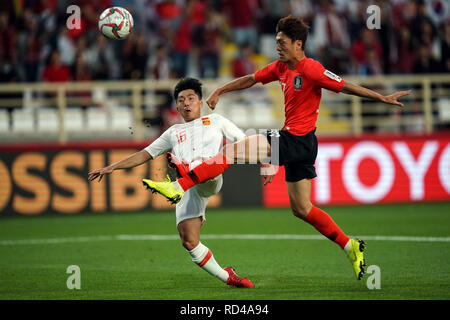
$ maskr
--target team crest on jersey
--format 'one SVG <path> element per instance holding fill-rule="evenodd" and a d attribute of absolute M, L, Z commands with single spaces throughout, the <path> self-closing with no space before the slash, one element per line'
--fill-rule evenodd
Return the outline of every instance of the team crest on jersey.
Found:
<path fill-rule="evenodd" d="M 328 70 L 325 70 L 324 75 L 325 75 L 330 78 L 338 82 L 341 82 L 342 79 L 340 77 L 333 73 Z"/>
<path fill-rule="evenodd" d="M 302 87 L 302 83 L 303 81 L 301 76 L 299 75 L 298 75 L 294 77 L 293 85 L 296 90 L 298 90 Z"/>
<path fill-rule="evenodd" d="M 210 125 L 211 123 L 209 118 L 208 117 L 204 117 L 203 119 L 202 117 L 202 121 L 203 125 L 207 126 L 205 125 Z"/>

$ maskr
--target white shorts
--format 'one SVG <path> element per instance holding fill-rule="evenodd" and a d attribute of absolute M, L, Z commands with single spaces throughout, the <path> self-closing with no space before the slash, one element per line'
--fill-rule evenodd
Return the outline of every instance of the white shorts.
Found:
<path fill-rule="evenodd" d="M 210 197 L 215 194 L 219 192 L 222 186 L 223 182 L 222 174 L 214 178 L 203 183 L 197 185 L 187 190 L 183 195 L 180 201 L 176 206 L 176 223 L 177 225 L 184 220 L 197 217 L 202 217 L 202 223 L 206 222 L 205 213 L 206 207 Z"/>

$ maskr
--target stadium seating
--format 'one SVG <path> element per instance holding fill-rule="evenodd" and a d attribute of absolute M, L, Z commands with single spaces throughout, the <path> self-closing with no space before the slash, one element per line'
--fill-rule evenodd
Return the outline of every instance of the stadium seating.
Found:
<path fill-rule="evenodd" d="M 133 126 L 133 121 L 134 123 L 132 109 L 128 107 L 124 106 L 126 107 L 118 107 L 112 108 L 109 115 L 110 117 L 110 130 L 121 132 L 123 131 L 130 132 L 129 128 Z"/>
<path fill-rule="evenodd" d="M 103 109 L 96 107 L 89 107 L 86 112 L 87 120 L 87 125 L 86 129 L 90 131 L 106 131 L 108 127 L 108 122 L 107 113 L 105 109 Z"/>
<path fill-rule="evenodd" d="M 10 127 L 10 122 L 9 115 L 7 110 L 0 109 L 0 131 L 2 134 L 5 133 L 9 133 Z"/>
<path fill-rule="evenodd" d="M 59 129 L 59 120 L 58 111 L 57 109 L 45 108 L 38 108 L 36 111 L 37 125 L 36 129 L 40 132 L 52 132 L 57 133 Z"/>
<path fill-rule="evenodd" d="M 85 128 L 85 119 L 84 112 L 81 108 L 77 107 L 71 107 L 66 109 L 65 114 L 65 126 L 67 131 L 70 132 L 82 132 Z"/>
<path fill-rule="evenodd" d="M 31 109 L 25 108 L 27 109 L 14 109 L 12 113 L 12 130 L 13 132 L 22 133 L 30 133 L 34 132 L 35 128 L 34 113 L 32 109 Z"/>

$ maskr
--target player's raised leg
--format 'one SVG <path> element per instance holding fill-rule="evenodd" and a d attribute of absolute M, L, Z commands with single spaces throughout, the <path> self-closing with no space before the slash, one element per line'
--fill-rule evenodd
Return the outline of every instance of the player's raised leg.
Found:
<path fill-rule="evenodd" d="M 215 156 L 203 162 L 192 170 L 185 176 L 177 180 L 179 186 L 185 191 L 192 187 L 209 179 L 211 179 L 221 174 L 228 169 L 231 164 L 236 163 L 260 163 L 263 161 L 267 161 L 270 156 L 271 149 L 266 137 L 264 135 L 258 134 L 259 135 L 246 136 L 243 140 L 233 143 L 227 144 L 223 147 L 222 151 Z"/>
<path fill-rule="evenodd" d="M 287 182 L 287 187 L 292 211 L 295 216 L 302 219 L 310 224 L 318 231 L 326 237 L 340 246 L 346 253 L 354 269 L 357 280 L 360 280 L 364 274 L 365 260 L 363 254 L 365 247 L 364 241 L 357 239 L 351 239 L 344 233 L 327 213 L 313 205 L 310 200 L 311 192 L 311 179 L 303 179 L 296 182 Z"/>
<path fill-rule="evenodd" d="M 193 169 L 186 173 L 180 178 L 173 182 L 167 181 L 158 182 L 148 179 L 143 179 L 143 184 L 153 192 L 157 192 L 167 198 L 170 202 L 175 203 L 179 202 L 183 193 L 194 186 L 214 178 L 218 176 L 228 169 L 232 163 L 260 163 L 265 161 L 269 161 L 271 151 L 269 143 L 264 135 L 259 134 L 246 137 L 242 140 L 234 143 L 226 144 L 218 154 L 211 158 L 203 162 Z M 172 154 L 169 158 L 172 164 L 179 170 L 184 171 L 186 170 Z"/>
<path fill-rule="evenodd" d="M 235 273 L 231 275 L 229 270 L 221 268 L 214 258 L 214 257 L 210 249 L 200 242 L 200 231 L 202 224 L 202 217 L 197 217 L 195 218 L 187 219 L 180 222 L 177 227 L 181 238 L 182 244 L 188 252 L 193 262 L 203 269 L 223 282 L 233 286 L 242 287 L 253 287 L 253 285 L 247 278 L 238 277 Z"/>

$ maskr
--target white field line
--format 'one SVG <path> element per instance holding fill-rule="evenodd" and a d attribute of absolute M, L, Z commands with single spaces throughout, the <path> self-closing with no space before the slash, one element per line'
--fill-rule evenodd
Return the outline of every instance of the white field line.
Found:
<path fill-rule="evenodd" d="M 110 241 L 154 241 L 179 240 L 179 236 L 175 234 L 171 235 L 143 235 L 116 235 L 94 236 L 69 237 L 59 238 L 37 239 L 22 239 L 0 240 L 0 246 L 29 245 L 52 244 L 74 243 L 85 242 Z M 323 235 L 306 235 L 284 234 L 206 234 L 201 236 L 201 239 L 213 240 L 217 239 L 226 240 L 309 240 L 328 240 Z M 350 236 L 353 238 L 358 238 L 370 241 L 392 241 L 415 242 L 450 242 L 450 237 L 429 237 L 407 236 L 386 236 L 377 235 L 373 236 Z"/>

